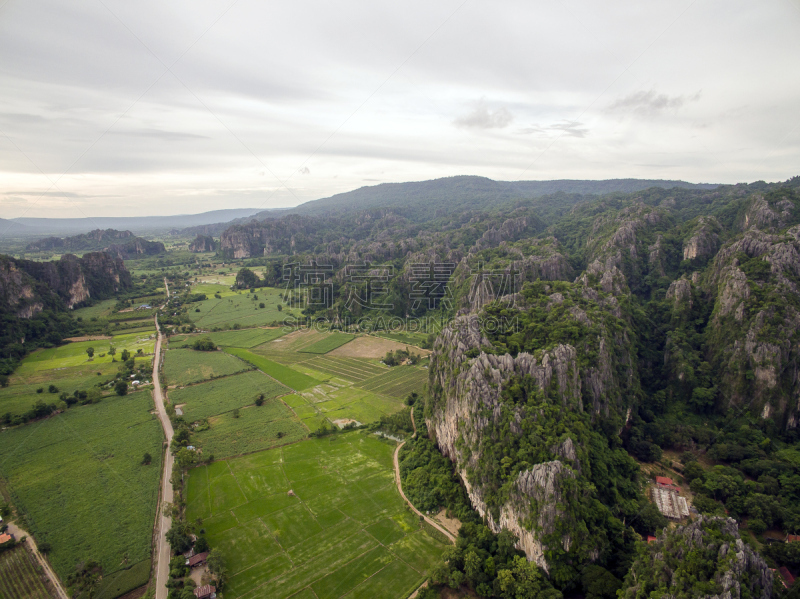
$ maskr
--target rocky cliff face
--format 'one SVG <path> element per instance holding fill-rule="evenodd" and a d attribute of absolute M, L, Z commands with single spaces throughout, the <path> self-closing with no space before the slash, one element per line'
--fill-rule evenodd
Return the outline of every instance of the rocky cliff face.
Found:
<path fill-rule="evenodd" d="M 136 236 L 135 238 L 123 244 L 114 244 L 107 247 L 104 251 L 123 260 L 130 259 L 140 256 L 147 255 L 156 255 L 166 251 L 164 244 L 160 242 L 152 242 Z"/>
<path fill-rule="evenodd" d="M 521 289 L 524 283 L 539 280 L 569 280 L 574 277 L 574 272 L 555 238 L 549 237 L 543 239 L 526 241 L 522 246 L 504 241 L 500 241 L 497 247 L 493 249 L 491 261 L 487 263 L 483 258 L 485 253 L 472 251 L 461 259 L 453 274 L 450 283 L 453 293 L 456 307 L 462 314 L 478 312 L 484 305 L 505 295 L 516 293 Z"/>
<path fill-rule="evenodd" d="M 719 234 L 721 227 L 716 218 L 712 217 L 699 217 L 695 225 L 692 229 L 689 237 L 684 241 L 683 248 L 683 260 L 690 260 L 701 259 L 711 257 L 715 254 L 719 247 Z"/>
<path fill-rule="evenodd" d="M 206 235 L 198 235 L 189 246 L 189 251 L 195 253 L 200 253 L 216 251 L 217 247 L 217 244 L 213 237 Z"/>
<path fill-rule="evenodd" d="M 665 529 L 653 543 L 648 543 L 630 569 L 619 595 L 625 599 L 648 596 L 663 589 L 668 589 L 667 594 L 658 593 L 659 597 L 672 598 L 678 597 L 712 599 L 738 599 L 746 597 L 769 599 L 773 598 L 773 573 L 762 558 L 741 540 L 735 519 L 701 516 L 689 524 L 672 529 Z"/>
<path fill-rule="evenodd" d="M 548 287 L 535 297 L 526 291 L 515 298 L 504 298 L 504 302 L 516 301 L 524 309 L 549 311 L 553 319 L 586 333 L 575 338 L 575 344 L 550 344 L 532 353 L 521 352 L 516 355 L 487 353 L 494 343 L 483 331 L 488 316 L 472 314 L 458 318 L 438 336 L 431 359 L 429 387 L 431 391 L 429 429 L 433 431 L 440 450 L 455 462 L 473 505 L 496 532 L 506 527 L 519 537 L 518 547 L 540 566 L 548 570 L 547 551 L 556 547 L 578 561 L 596 559 L 605 541 L 601 535 L 587 534 L 578 539 L 569 525 L 581 519 L 574 513 L 580 491 L 570 480 L 580 481 L 585 438 L 579 426 L 550 445 L 539 447 L 540 461 L 521 466 L 512 479 L 506 479 L 500 491 L 495 474 L 486 468 L 487 455 L 499 441 L 498 435 L 514 435 L 536 445 L 539 434 L 533 434 L 531 427 L 552 425 L 585 413 L 624 421 L 624 414 L 636 396 L 637 381 L 630 338 L 619 324 L 619 306 L 614 298 L 582 285 L 563 283 L 560 292 Z M 508 398 L 508 389 L 526 386 L 528 402 L 516 403 Z M 531 397 L 542 401 L 536 408 Z"/>
<path fill-rule="evenodd" d="M 710 358 L 719 370 L 722 395 L 726 407 L 749 406 L 755 414 L 774 419 L 785 427 L 794 428 L 800 424 L 800 380 L 797 375 L 800 365 L 800 352 L 796 349 L 800 327 L 800 304 L 797 300 L 800 282 L 800 226 L 795 226 L 782 235 L 767 233 L 754 228 L 721 249 L 714 260 L 708 279 L 707 288 L 716 297 L 713 314 L 708 326 Z"/>
<path fill-rule="evenodd" d="M 55 262 L 37 262 L 15 259 L 5 256 L 0 259 L 0 295 L 6 308 L 17 317 L 30 318 L 47 307 L 54 309 L 72 308 L 91 298 L 102 298 L 132 286 L 131 276 L 120 259 L 115 259 L 105 253 L 87 253 L 81 259 L 68 253 Z"/>

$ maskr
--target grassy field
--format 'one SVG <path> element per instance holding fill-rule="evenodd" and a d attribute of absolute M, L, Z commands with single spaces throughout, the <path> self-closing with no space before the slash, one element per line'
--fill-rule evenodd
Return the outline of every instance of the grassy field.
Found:
<path fill-rule="evenodd" d="M 208 337 L 218 346 L 228 346 L 244 348 L 248 349 L 273 340 L 282 336 L 287 332 L 282 328 L 254 328 L 235 331 L 229 331 L 191 335 L 177 335 L 170 338 L 170 347 L 188 347 L 198 339 Z"/>
<path fill-rule="evenodd" d="M 315 597 L 333 599 L 340 597 L 407 597 L 420 583 L 445 546 L 421 529 L 417 518 L 406 508 L 393 483 L 392 464 L 393 445 L 357 432 L 301 442 L 192 470 L 188 482 L 187 520 L 202 519 L 210 545 L 223 551 L 230 576 L 223 593 L 227 599 L 266 597 Z"/>
<path fill-rule="evenodd" d="M 360 382 L 356 383 L 355 386 L 370 391 L 399 398 L 403 398 L 413 391 L 421 392 L 428 376 L 428 371 L 422 368 L 411 366 L 395 366 L 387 372 Z"/>
<path fill-rule="evenodd" d="M 106 317 L 110 315 L 117 302 L 117 299 L 106 299 L 98 302 L 92 306 L 76 309 L 73 313 L 75 317 L 79 317 L 88 320 L 91 318 L 99 318 Z"/>
<path fill-rule="evenodd" d="M 15 374 L 23 377 L 37 371 L 88 365 L 95 366 L 112 362 L 112 357 L 108 352 L 112 345 L 116 348 L 118 361 L 123 350 L 127 349 L 133 355 L 141 348 L 144 354 L 153 354 L 155 340 L 147 333 L 127 333 L 113 336 L 112 340 L 101 340 L 74 342 L 59 347 L 35 351 L 25 358 Z M 94 356 L 91 360 L 85 350 L 91 346 L 95 351 Z M 102 358 L 99 354 L 106 354 Z"/>
<path fill-rule="evenodd" d="M 320 354 L 325 354 L 353 340 L 355 336 L 339 332 L 333 332 L 327 334 L 321 339 L 308 346 L 304 347 L 301 351 L 305 353 Z"/>
<path fill-rule="evenodd" d="M 163 369 L 163 384 L 181 386 L 221 377 L 252 369 L 251 365 L 224 352 L 216 351 L 210 352 L 198 351 L 187 349 L 170 349 L 165 355 Z"/>
<path fill-rule="evenodd" d="M 104 363 L 96 364 L 90 364 L 56 370 L 34 370 L 22 375 L 16 373 L 11 377 L 9 386 L 5 388 L 0 388 L 0 416 L 7 413 L 16 414 L 21 414 L 29 410 L 35 402 L 42 401 L 48 404 L 59 401 L 59 393 L 64 391 L 71 395 L 76 390 L 80 391 L 87 390 L 100 382 L 112 377 L 119 370 L 119 364 Z M 47 392 L 50 384 L 55 384 L 59 392 L 54 394 Z M 43 388 L 43 393 L 36 393 L 38 388 Z"/>
<path fill-rule="evenodd" d="M 49 599 L 57 597 L 41 567 L 34 558 L 24 546 L 18 544 L 17 548 L 0 553 L 0 599 Z"/>
<path fill-rule="evenodd" d="M 209 419 L 210 429 L 195 433 L 194 440 L 195 444 L 200 447 L 205 455 L 214 455 L 215 459 L 255 452 L 300 440 L 308 436 L 308 429 L 279 398 L 273 398 L 265 401 L 262 406 L 250 406 L 240 410 L 239 418 L 234 418 L 230 412 Z"/>
<path fill-rule="evenodd" d="M 288 387 L 296 391 L 300 391 L 319 384 L 319 381 L 303 373 L 268 359 L 241 348 L 226 348 L 227 352 L 244 360 L 276 379 Z"/>
<path fill-rule="evenodd" d="M 198 327 L 202 329 L 211 329 L 215 327 L 230 329 L 235 324 L 245 327 L 263 326 L 290 316 L 299 316 L 300 312 L 287 307 L 282 304 L 282 289 L 263 288 L 254 293 L 247 292 L 220 294 L 222 298 L 217 298 L 211 295 L 204 301 L 193 303 L 189 315 Z M 265 308 L 259 308 L 261 303 L 265 303 Z M 281 311 L 277 310 L 279 305 L 283 306 Z M 201 312 L 194 312 L 198 307 Z M 196 292 L 194 287 L 191 292 Z"/>
<path fill-rule="evenodd" d="M 290 390 L 273 379 L 257 371 L 250 371 L 199 384 L 189 386 L 182 389 L 175 389 L 168 392 L 169 401 L 175 406 L 185 404 L 182 408 L 185 417 L 189 422 L 216 415 L 249 405 L 253 404 L 258 394 L 263 394 L 266 399 L 289 393 Z"/>
<path fill-rule="evenodd" d="M 148 580 L 150 574 L 151 564 L 151 560 L 147 559 L 123 570 L 119 570 L 109 575 L 104 576 L 94 595 L 94 599 L 114 599 L 140 587 Z"/>
<path fill-rule="evenodd" d="M 150 392 L 140 392 L 121 397 L 106 398 L 98 404 L 72 408 L 68 412 L 37 422 L 0 433 L 0 475 L 6 480 L 15 505 L 26 517 L 24 524 L 37 540 L 51 543 L 50 561 L 62 579 L 72 572 L 79 561 L 94 559 L 101 563 L 106 574 L 118 571 L 123 563 L 133 564 L 150 559 L 151 541 L 158 493 L 163 437 L 157 418 L 150 413 L 153 404 Z M 154 458 L 149 466 L 140 465 L 145 451 Z"/>

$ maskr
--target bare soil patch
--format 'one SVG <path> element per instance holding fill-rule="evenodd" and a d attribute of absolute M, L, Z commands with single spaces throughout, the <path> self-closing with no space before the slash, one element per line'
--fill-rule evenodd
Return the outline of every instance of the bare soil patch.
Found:
<path fill-rule="evenodd" d="M 384 357 L 389 351 L 404 350 L 407 348 L 413 353 L 417 353 L 423 356 L 427 356 L 431 351 L 387 339 L 371 336 L 358 336 L 348 343 L 326 354 L 328 356 L 333 356 L 357 358 L 370 358 L 379 359 Z"/>
<path fill-rule="evenodd" d="M 434 520 L 438 522 L 446 529 L 456 537 L 462 524 L 457 518 L 447 518 L 447 509 L 442 509 L 439 513 L 434 516 Z"/>
<path fill-rule="evenodd" d="M 359 421 L 351 419 L 343 418 L 345 419 L 339 419 L 333 420 L 333 424 L 337 425 L 340 429 L 347 425 L 353 422 L 356 426 L 360 426 L 361 424 Z"/>

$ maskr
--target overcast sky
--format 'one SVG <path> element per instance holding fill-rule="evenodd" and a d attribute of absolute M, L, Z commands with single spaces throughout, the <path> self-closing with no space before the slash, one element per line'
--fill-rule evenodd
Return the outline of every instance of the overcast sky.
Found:
<path fill-rule="evenodd" d="M 800 174 L 800 0 L 531 1 L 441 0 L 435 2 L 196 0 L 189 1 L 69 0 L 0 0 L 0 217 L 67 217 L 193 213 L 222 208 L 288 206 L 366 185 L 468 174 L 503 180 L 654 178 L 707 182 L 776 181 Z"/>

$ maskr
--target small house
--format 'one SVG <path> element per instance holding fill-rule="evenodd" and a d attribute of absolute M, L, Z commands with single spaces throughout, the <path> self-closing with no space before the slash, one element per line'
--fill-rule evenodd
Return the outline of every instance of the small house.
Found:
<path fill-rule="evenodd" d="M 216 599 L 216 588 L 212 585 L 201 585 L 203 586 L 196 587 L 193 592 L 197 599 Z"/>
<path fill-rule="evenodd" d="M 786 540 L 787 544 L 789 542 L 795 542 L 800 541 L 800 535 L 791 534 L 787 534 Z"/>
<path fill-rule="evenodd" d="M 11 534 L 3 533 L 4 534 L 0 534 L 0 545 L 1 545 L 5 544 L 14 540 L 14 538 Z"/>
<path fill-rule="evenodd" d="M 202 566 L 206 563 L 208 556 L 208 552 L 203 552 L 196 555 L 194 555 L 186 560 L 186 565 L 192 568 Z"/>
<path fill-rule="evenodd" d="M 654 542 L 658 539 L 654 536 L 650 535 L 648 535 L 646 540 L 647 540 L 648 543 L 650 543 Z"/>

